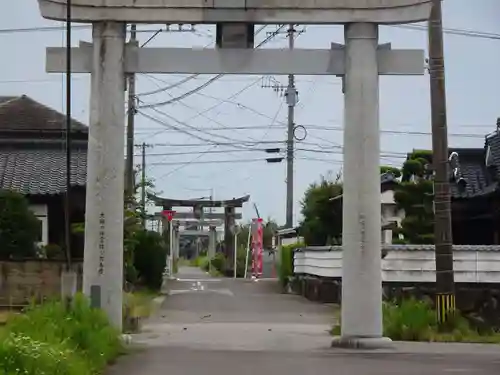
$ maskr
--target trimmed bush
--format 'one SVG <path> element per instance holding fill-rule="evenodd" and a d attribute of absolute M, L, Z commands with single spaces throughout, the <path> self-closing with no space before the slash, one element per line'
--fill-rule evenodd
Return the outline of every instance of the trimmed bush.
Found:
<path fill-rule="evenodd" d="M 63 302 L 49 302 L 39 306 L 32 306 L 21 315 L 16 316 L 9 321 L 0 335 L 0 373 L 11 375 L 15 374 L 36 375 L 48 374 L 55 375 L 86 375 L 99 372 L 122 352 L 123 348 L 120 338 L 120 333 L 111 326 L 104 312 L 91 308 L 87 300 L 81 295 L 77 295 L 68 310 Z"/>

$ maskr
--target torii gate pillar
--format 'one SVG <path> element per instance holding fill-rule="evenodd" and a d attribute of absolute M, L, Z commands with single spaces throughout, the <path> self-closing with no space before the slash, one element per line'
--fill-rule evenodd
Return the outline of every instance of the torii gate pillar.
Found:
<path fill-rule="evenodd" d="M 90 124 L 89 128 L 86 197 L 85 234 L 83 275 L 83 291 L 105 311 L 115 327 L 121 330 L 122 324 L 123 288 L 123 229 L 124 211 L 123 207 L 124 195 L 124 126 L 125 122 L 124 91 L 124 72 L 125 24 L 120 22 L 101 22 L 93 24 L 93 52 L 91 82 Z"/>
<path fill-rule="evenodd" d="M 380 347 L 391 340 L 382 337 L 382 281 L 381 274 L 380 187 L 379 94 L 379 79 L 377 54 L 378 44 L 378 25 L 373 23 L 352 23 L 345 26 L 345 51 L 344 102 L 344 158 L 343 181 L 344 186 L 343 219 L 343 266 L 342 283 L 341 328 L 342 336 L 334 342 L 342 346 L 352 346 L 353 340 L 358 345 Z"/>

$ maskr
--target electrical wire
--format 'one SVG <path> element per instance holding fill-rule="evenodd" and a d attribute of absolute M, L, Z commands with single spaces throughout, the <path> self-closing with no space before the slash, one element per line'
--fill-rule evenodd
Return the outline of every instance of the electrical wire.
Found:
<path fill-rule="evenodd" d="M 443 28 L 443 33 L 453 35 L 474 38 L 496 40 L 500 40 L 500 33 L 487 32 L 469 29 L 457 28 Z M 40 27 L 12 28 L 6 28 L 0 29 L 0 34 L 26 33 L 41 32 L 55 32 L 64 30 L 64 27 L 60 26 L 42 26 Z M 403 29 L 408 29 L 422 31 L 427 31 L 427 26 L 415 24 L 416 25 L 388 25 L 388 27 Z M 71 30 L 86 30 L 91 29 L 91 25 L 73 25 Z M 139 30 L 136 32 L 153 32 L 157 30 Z M 169 32 L 178 32 L 180 31 L 170 29 Z M 191 30 L 183 30 L 179 32 L 187 32 Z"/>
<path fill-rule="evenodd" d="M 177 87 L 187 82 L 200 76 L 200 74 L 194 74 L 192 75 L 187 77 L 175 83 L 169 85 L 165 87 L 155 90 L 143 93 L 138 94 L 138 96 L 145 97 L 143 96 L 148 96 L 164 92 Z M 256 32 L 255 30 L 255 36 L 256 36 L 262 31 L 265 29 L 266 25 L 260 27 Z M 209 48 L 208 47 L 213 43 L 210 43 L 203 47 L 203 49 Z"/>
<path fill-rule="evenodd" d="M 221 73 L 213 77 L 201 85 L 177 97 L 162 102 L 145 104 L 143 105 L 139 105 L 138 108 L 148 108 L 159 107 L 171 104 L 184 99 L 202 90 L 225 75 Z M 276 35 L 286 26 L 284 25 L 280 25 L 277 30 L 272 33 L 254 48 L 258 48 L 262 46 L 272 39 Z"/>
<path fill-rule="evenodd" d="M 268 125 L 244 126 L 213 127 L 204 127 L 203 130 L 210 131 L 240 130 L 260 130 L 264 129 L 281 130 L 285 130 L 286 126 L 281 124 L 275 125 L 272 124 Z M 389 129 L 383 129 L 379 132 L 383 134 L 394 135 L 428 136 L 432 134 L 431 132 L 397 130 Z M 307 130 L 330 131 L 343 131 L 343 127 L 337 127 L 303 124 L 297 124 L 307 128 Z M 470 133 L 449 133 L 448 137 L 465 138 L 485 139 L 485 135 Z M 471 127 L 494 128 L 496 125 L 457 125 L 453 127 Z M 159 129 L 152 128 L 148 131 L 154 131 Z M 147 130 L 147 128 L 143 128 L 140 130 Z M 172 131 L 167 129 L 165 132 Z M 209 119 L 213 121 L 215 120 Z"/>
<path fill-rule="evenodd" d="M 223 143 L 218 141 L 194 134 L 178 126 L 173 125 L 161 120 L 154 117 L 142 111 L 138 111 L 138 114 L 149 119 L 150 120 L 167 127 L 175 129 L 180 132 L 211 144 L 222 145 Z M 239 140 L 229 137 L 214 134 L 202 131 L 199 129 L 184 122 L 180 121 L 176 119 L 172 116 L 166 114 L 164 115 L 183 126 L 187 127 L 192 130 L 206 135 L 218 137 L 233 142 L 241 147 L 248 148 L 253 143 L 243 140 Z"/>
<path fill-rule="evenodd" d="M 213 160 L 194 161 L 182 162 L 163 162 L 155 163 L 155 162 L 147 164 L 150 166 L 159 166 L 178 165 L 182 165 L 188 163 L 191 165 L 194 164 L 217 164 L 222 163 L 226 164 L 237 163 L 265 162 L 268 160 L 265 158 L 254 158 L 252 159 L 235 159 Z M 298 159 L 312 161 L 318 161 L 331 162 L 337 164 L 341 164 L 344 162 L 341 160 L 326 159 L 303 157 L 297 158 Z M 270 163 L 273 164 L 279 164 L 277 163 Z"/>
<path fill-rule="evenodd" d="M 202 152 L 202 154 L 218 154 L 223 153 L 248 152 L 258 152 L 265 153 L 267 149 L 263 148 L 255 148 L 253 149 L 244 149 L 222 150 L 206 150 Z M 170 156 L 185 155 L 191 155 L 200 153 L 199 151 L 183 151 L 179 152 L 173 152 L 151 153 L 148 154 L 148 157 Z M 319 150 L 303 148 L 297 148 L 294 150 L 298 151 L 318 153 L 331 154 L 341 155 L 344 153 L 340 150 Z M 387 157 L 402 158 L 406 158 L 408 153 L 400 152 L 381 152 L 381 156 Z M 138 154 L 135 156 L 138 157 L 142 155 Z M 279 151 L 284 153 L 284 149 Z M 219 146 L 218 144 L 213 146 Z"/>
<path fill-rule="evenodd" d="M 216 108 L 223 104 L 223 102 L 219 102 L 212 106 L 185 120 L 184 123 L 190 122 L 191 121 Z M 252 82 L 233 94 L 228 98 L 229 100 L 234 98 L 252 87 L 261 81 L 261 78 L 258 78 L 258 79 Z M 150 108 L 156 112 L 158 112 L 163 113 L 163 112 L 156 108 Z M 163 132 L 161 131 L 157 132 L 152 136 L 155 136 Z M 141 102 L 141 99 L 138 99 L 139 102 Z"/>
<path fill-rule="evenodd" d="M 221 122 L 217 120 L 212 118 L 201 111 L 187 104 L 182 101 L 178 101 L 179 104 L 193 111 L 198 115 L 222 127 L 220 128 L 223 129 L 227 129 L 227 127 Z M 164 116 L 169 117 L 166 113 L 156 108 L 152 108 L 150 109 Z M 248 140 L 249 139 L 256 140 L 256 139 L 247 135 Z M 207 130 L 205 127 L 201 129 L 198 130 L 201 131 L 202 129 L 206 132 Z"/>

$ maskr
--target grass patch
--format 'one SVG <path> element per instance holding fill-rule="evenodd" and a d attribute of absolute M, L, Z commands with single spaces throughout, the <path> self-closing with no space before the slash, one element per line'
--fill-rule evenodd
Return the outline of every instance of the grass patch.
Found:
<path fill-rule="evenodd" d="M 10 375 L 18 374 L 31 375 L 86 375 L 99 373 L 123 351 L 120 333 L 111 326 L 104 312 L 91 308 L 86 298 L 81 295 L 77 295 L 68 309 L 62 302 L 47 302 L 42 305 L 29 307 L 23 313 L 10 318 L 5 326 L 0 332 L 0 373 Z"/>
<path fill-rule="evenodd" d="M 446 329 L 439 326 L 436 320 L 436 313 L 429 301 L 419 301 L 415 299 L 408 299 L 397 304 L 395 303 L 384 302 L 383 307 L 383 320 L 384 336 L 388 337 L 395 341 L 450 342 L 485 343 L 493 343 L 500 344 L 500 333 L 492 330 L 479 332 L 472 327 L 467 319 L 458 314 L 448 321 Z M 332 328 L 331 335 L 341 335 L 340 323 Z"/>
<path fill-rule="evenodd" d="M 126 293 L 124 296 L 124 321 L 123 328 L 125 333 L 135 333 L 140 331 L 140 324 L 142 320 L 151 316 L 154 312 L 154 298 L 158 296 L 158 294 L 151 291 L 144 290 L 146 291 L 138 291 L 131 293 Z"/>
<path fill-rule="evenodd" d="M 153 300 L 158 294 L 150 291 L 138 291 L 140 292 L 126 293 L 124 296 L 124 302 L 125 306 L 129 313 L 132 317 L 143 318 L 147 318 L 152 314 L 153 310 Z"/>

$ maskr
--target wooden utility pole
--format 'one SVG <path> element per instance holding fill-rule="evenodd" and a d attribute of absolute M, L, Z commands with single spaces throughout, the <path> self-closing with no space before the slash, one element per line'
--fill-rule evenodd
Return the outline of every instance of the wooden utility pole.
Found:
<path fill-rule="evenodd" d="M 136 89 L 135 74 L 132 73 L 127 76 L 128 88 L 128 104 L 127 123 L 126 150 L 125 197 L 126 201 L 130 199 L 134 193 L 135 178 L 134 171 L 134 135 L 136 106 Z M 137 32 L 136 25 L 132 23 L 131 28 L 130 44 L 137 44 Z"/>
<path fill-rule="evenodd" d="M 147 144 L 143 142 L 141 146 L 142 161 L 141 166 L 141 206 L 142 219 L 142 223 L 144 230 L 146 227 L 146 150 Z"/>
<path fill-rule="evenodd" d="M 442 19 L 442 0 L 434 0 L 430 18 L 428 23 L 430 90 L 431 101 L 432 135 L 434 182 L 435 250 L 436 276 L 436 306 L 438 323 L 445 323 L 450 315 L 455 309 L 455 287 L 454 282 L 451 213 L 451 203 L 448 147 L 445 83 L 443 38 Z"/>

